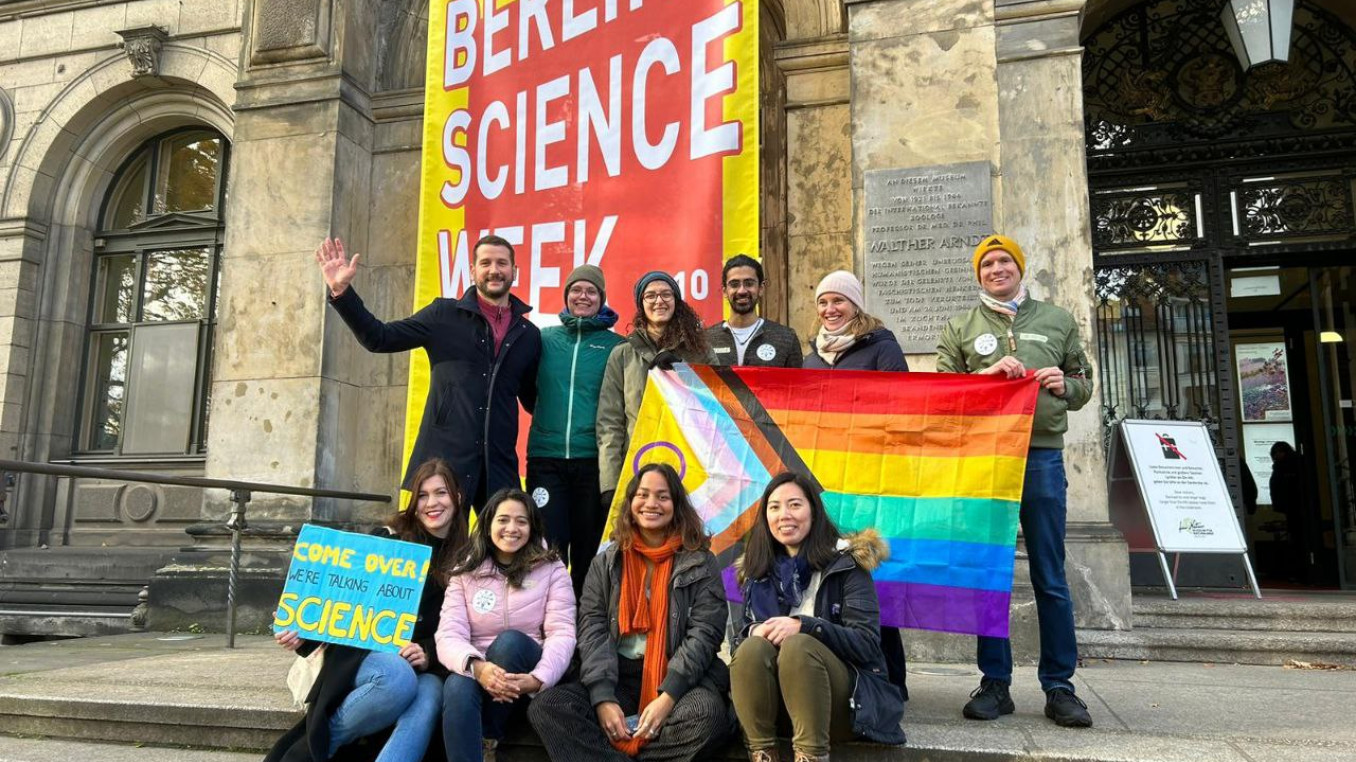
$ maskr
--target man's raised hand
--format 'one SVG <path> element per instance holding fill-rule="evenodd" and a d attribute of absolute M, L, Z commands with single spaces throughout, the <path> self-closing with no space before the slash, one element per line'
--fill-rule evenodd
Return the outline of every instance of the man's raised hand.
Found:
<path fill-rule="evenodd" d="M 359 254 L 354 254 L 351 260 L 347 258 L 342 240 L 338 238 L 326 238 L 315 251 L 315 258 L 320 267 L 324 279 L 333 297 L 338 297 L 348 288 L 356 273 Z"/>

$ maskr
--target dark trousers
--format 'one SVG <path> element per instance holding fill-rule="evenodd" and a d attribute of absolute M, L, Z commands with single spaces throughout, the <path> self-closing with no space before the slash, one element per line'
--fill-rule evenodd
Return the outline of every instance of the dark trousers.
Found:
<path fill-rule="evenodd" d="M 450 674 L 443 687 L 443 732 L 448 762 L 482 762 L 482 739 L 502 740 L 508 722 L 513 715 L 522 713 L 530 699 L 524 696 L 511 703 L 494 702 L 475 679 L 458 674 Z M 529 673 L 541 658 L 542 647 L 530 637 L 516 630 L 506 630 L 499 635 L 485 652 L 486 660 L 512 674 Z"/>
<path fill-rule="evenodd" d="M 576 597 L 581 597 L 589 565 L 597 553 L 607 512 L 600 504 L 598 461 L 595 457 L 565 459 L 536 457 L 527 459 L 527 491 L 533 497 L 543 514 L 548 542 L 559 551 L 569 567 Z"/>
<path fill-rule="evenodd" d="M 593 762 L 597 760 L 629 762 L 630 758 L 612 746 L 600 725 L 587 688 L 581 683 L 569 683 L 544 691 L 530 703 L 528 712 L 530 721 L 540 737 L 552 762 Z M 656 738 L 643 747 L 636 759 L 648 762 L 690 762 L 695 759 L 712 758 L 724 744 L 733 728 L 732 718 L 724 697 L 702 687 L 694 687 L 679 699 Z M 621 710 L 628 716 L 638 714 L 642 661 L 619 659 L 619 677 L 616 694 Z"/>
<path fill-rule="evenodd" d="M 1020 511 L 1020 519 L 1037 609 L 1040 641 L 1038 675 L 1043 691 L 1059 688 L 1074 689 L 1071 680 L 1077 664 L 1077 648 L 1072 602 L 1065 575 L 1066 479 L 1061 449 L 1033 448 L 1028 453 Z M 1005 683 L 1011 683 L 1013 664 L 1010 641 L 1004 638 L 978 637 L 977 664 L 986 678 Z"/>

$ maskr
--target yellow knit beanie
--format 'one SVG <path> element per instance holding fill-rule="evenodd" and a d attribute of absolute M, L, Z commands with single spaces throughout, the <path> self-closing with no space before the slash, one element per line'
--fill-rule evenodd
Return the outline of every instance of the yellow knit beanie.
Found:
<path fill-rule="evenodd" d="M 972 264 L 978 281 L 981 261 L 986 254 L 996 250 L 1003 250 L 1010 254 L 1019 268 L 1019 274 L 1024 277 L 1026 264 L 1024 253 L 1019 245 L 1012 239 L 1002 235 L 995 234 L 987 237 L 974 249 Z"/>

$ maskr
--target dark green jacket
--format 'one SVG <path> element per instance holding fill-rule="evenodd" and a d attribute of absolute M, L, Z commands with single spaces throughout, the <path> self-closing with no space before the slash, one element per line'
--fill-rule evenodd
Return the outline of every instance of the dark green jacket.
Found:
<path fill-rule="evenodd" d="M 595 420 L 604 371 L 612 349 L 625 339 L 609 330 L 619 320 L 616 312 L 604 305 L 598 315 L 582 319 L 565 313 L 561 313 L 561 325 L 542 330 L 542 349 L 537 381 L 538 397 L 528 442 L 528 457 L 561 458 L 565 459 L 596 458 L 598 454 Z"/>
<path fill-rule="evenodd" d="M 975 373 L 994 364 L 1004 356 L 1014 355 L 1029 371 L 1058 365 L 1065 373 L 1065 395 L 1060 398 L 1043 389 L 1039 392 L 1030 447 L 1063 449 L 1063 434 L 1067 429 L 1067 412 L 1081 409 L 1090 399 L 1093 387 L 1091 366 L 1083 350 L 1075 321 L 1067 311 L 1053 305 L 1027 298 L 1014 318 L 1009 318 L 981 305 L 952 318 L 945 327 L 938 345 L 937 371 L 954 373 Z"/>

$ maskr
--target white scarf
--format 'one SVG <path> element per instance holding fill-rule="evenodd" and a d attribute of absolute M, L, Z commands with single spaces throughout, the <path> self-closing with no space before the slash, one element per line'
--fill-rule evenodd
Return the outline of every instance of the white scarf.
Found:
<path fill-rule="evenodd" d="M 832 366 L 841 353 L 856 343 L 859 337 L 854 333 L 850 333 L 855 321 L 849 321 L 835 331 L 830 331 L 822 325 L 814 343 L 816 353 L 827 363 Z"/>
<path fill-rule="evenodd" d="M 1011 318 L 1016 315 L 1019 308 L 1026 300 L 1028 296 L 1025 285 L 1021 284 L 1018 292 L 1011 301 L 1002 301 L 981 290 L 980 302 L 993 311 Z"/>

